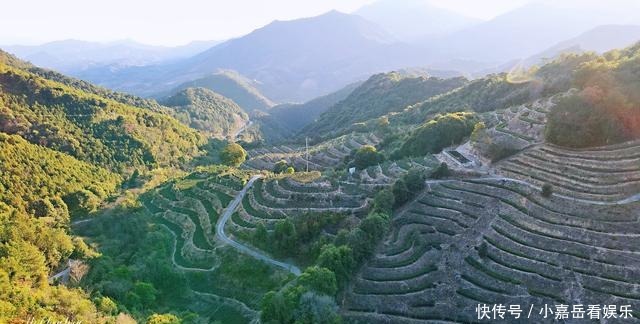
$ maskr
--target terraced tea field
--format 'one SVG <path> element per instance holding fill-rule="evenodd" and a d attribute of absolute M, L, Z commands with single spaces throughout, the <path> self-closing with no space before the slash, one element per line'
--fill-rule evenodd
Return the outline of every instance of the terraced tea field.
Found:
<path fill-rule="evenodd" d="M 490 123 L 496 125 L 493 129 L 496 133 L 508 135 L 523 143 L 523 145 L 529 145 L 543 142 L 545 126 L 547 121 L 547 114 L 554 104 L 554 97 L 548 99 L 538 100 L 531 104 L 519 106 L 515 106 L 507 109 L 496 111 L 490 114 L 488 118 Z"/>
<path fill-rule="evenodd" d="M 551 145 L 541 145 L 525 151 L 502 162 L 497 165 L 499 172 L 506 176 L 524 180 L 538 186 L 548 183 L 553 186 L 554 192 L 579 199 L 607 202 L 613 202 L 622 201 L 640 192 L 640 140 L 612 146 L 580 150 L 562 148 Z"/>
<path fill-rule="evenodd" d="M 280 286 L 292 278 L 289 273 L 270 266 L 241 253 L 226 245 L 216 235 L 216 225 L 223 211 L 242 188 L 246 177 L 239 178 L 229 175 L 222 177 L 204 173 L 195 173 L 184 179 L 169 183 L 141 197 L 144 209 L 151 215 L 155 225 L 164 229 L 173 237 L 172 262 L 177 269 L 183 272 L 188 279 L 192 290 L 193 299 L 198 301 L 190 305 L 193 311 L 203 314 L 203 309 L 210 309 L 204 314 L 209 314 L 211 319 L 224 319 L 226 323 L 247 323 L 257 318 L 260 300 L 265 293 Z"/>
<path fill-rule="evenodd" d="M 248 158 L 244 165 L 246 167 L 259 170 L 272 170 L 275 163 L 281 160 L 285 160 L 297 170 L 306 170 L 307 162 L 310 170 L 323 170 L 329 167 L 334 167 L 343 162 L 343 159 L 350 154 L 352 150 L 356 149 L 364 145 L 375 145 L 381 141 L 373 134 L 367 134 L 355 133 L 346 135 L 309 147 L 309 155 L 307 160 L 306 150 L 304 146 L 298 147 L 292 147 L 287 145 L 283 145 L 267 148 L 262 148 L 248 151 Z"/>
<path fill-rule="evenodd" d="M 379 247 L 376 254 L 361 270 L 349 289 L 343 309 L 348 321 L 366 323 L 413 323 L 427 321 L 477 322 L 475 307 L 480 303 L 489 304 L 551 305 L 558 304 L 605 304 L 630 305 L 633 310 L 640 309 L 640 248 L 639 203 L 604 206 L 557 197 L 543 198 L 537 190 L 517 182 L 496 180 L 453 180 L 431 183 L 426 191 L 394 217 L 392 232 Z"/>

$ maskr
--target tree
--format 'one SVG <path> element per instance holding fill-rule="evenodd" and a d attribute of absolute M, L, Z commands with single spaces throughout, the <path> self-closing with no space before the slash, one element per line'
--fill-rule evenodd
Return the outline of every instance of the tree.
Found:
<path fill-rule="evenodd" d="M 410 192 L 414 194 L 424 189 L 425 187 L 426 176 L 422 170 L 416 168 L 412 168 L 404 176 L 405 181 L 407 188 Z"/>
<path fill-rule="evenodd" d="M 337 286 L 335 274 L 329 269 L 316 266 L 314 266 L 306 269 L 298 278 L 298 283 L 306 287 L 319 293 L 325 294 L 330 296 L 334 296 L 337 292 Z"/>
<path fill-rule="evenodd" d="M 118 310 L 117 304 L 110 298 L 108 297 L 102 297 L 98 299 L 96 303 L 99 310 L 105 313 L 110 315 L 114 315 L 117 314 Z"/>
<path fill-rule="evenodd" d="M 288 285 L 279 291 L 269 291 L 263 298 L 261 304 L 261 319 L 263 323 L 293 323 L 295 319 L 294 312 L 297 308 L 301 297 L 306 291 L 304 287 L 297 285 Z"/>
<path fill-rule="evenodd" d="M 368 234 L 363 231 L 360 227 L 357 227 L 350 231 L 347 240 L 347 245 L 351 250 L 354 263 L 359 263 L 366 259 L 373 252 L 374 248 L 374 244 L 372 244 L 368 237 Z M 345 281 L 346 278 L 342 278 L 341 283 Z"/>
<path fill-rule="evenodd" d="M 395 199 L 394 195 L 392 191 L 388 189 L 383 189 L 376 194 L 374 198 L 372 212 L 392 213 L 391 212 L 395 203 Z"/>
<path fill-rule="evenodd" d="M 222 150 L 220 154 L 220 158 L 223 164 L 230 166 L 234 166 L 236 167 L 243 163 L 246 159 L 247 155 L 246 151 L 240 145 L 236 143 L 231 143 Z"/>
<path fill-rule="evenodd" d="M 438 153 L 444 148 L 460 142 L 472 133 L 478 120 L 476 113 L 462 112 L 457 112 L 438 116 L 422 125 L 413 131 L 406 139 L 399 150 L 397 154 L 394 154 L 394 158 L 401 158 L 407 156 L 423 156 L 429 153 Z"/>
<path fill-rule="evenodd" d="M 380 153 L 377 150 L 374 146 L 368 145 L 364 145 L 357 150 L 354 157 L 354 166 L 361 170 L 365 169 L 370 166 L 378 164 L 384 160 L 384 156 Z"/>
<path fill-rule="evenodd" d="M 429 177 L 433 179 L 440 179 L 449 176 L 451 172 L 450 171 L 448 165 L 444 162 L 442 162 L 436 169 L 432 171 Z"/>
<path fill-rule="evenodd" d="M 371 213 L 363 220 L 359 226 L 367 236 L 367 240 L 373 245 L 385 234 L 389 227 L 389 215 L 381 213 Z"/>
<path fill-rule="evenodd" d="M 95 211 L 99 206 L 102 200 L 92 192 L 88 190 L 82 189 L 66 197 L 65 201 L 68 207 L 71 212 L 88 213 Z"/>
<path fill-rule="evenodd" d="M 326 268 L 334 272 L 338 281 L 343 282 L 347 280 L 352 269 L 355 264 L 352 250 L 349 246 L 344 246 L 337 247 L 332 244 L 327 244 L 321 248 L 321 251 L 317 261 L 318 266 Z"/>
<path fill-rule="evenodd" d="M 391 189 L 394 196 L 395 207 L 401 206 L 402 205 L 408 201 L 410 200 L 411 194 L 409 191 L 405 181 L 402 177 L 393 184 L 392 189 Z"/>
<path fill-rule="evenodd" d="M 284 220 L 276 223 L 273 236 L 275 245 L 278 250 L 283 252 L 288 253 L 293 250 L 295 250 L 297 238 L 296 230 L 294 224 L 288 219 Z"/>
<path fill-rule="evenodd" d="M 140 173 L 138 169 L 135 169 L 128 181 L 127 186 L 129 188 L 134 188 L 136 187 L 138 183 L 138 179 L 140 175 Z"/>
<path fill-rule="evenodd" d="M 553 192 L 553 188 L 551 184 L 548 183 L 544 183 L 541 189 L 541 194 L 543 197 L 548 198 L 552 196 Z"/>
<path fill-rule="evenodd" d="M 334 299 L 328 296 L 318 294 L 311 292 L 305 292 L 300 298 L 299 304 L 294 313 L 296 319 L 296 323 L 307 324 L 337 324 L 342 322 L 338 313 L 338 307 Z"/>
<path fill-rule="evenodd" d="M 148 306 L 152 305 L 156 298 L 157 291 L 151 283 L 142 282 L 138 282 L 134 284 L 133 292 L 139 297 L 140 303 L 144 306 Z"/>
<path fill-rule="evenodd" d="M 483 140 L 486 136 L 486 124 L 482 121 L 475 124 L 472 132 L 470 138 L 473 142 L 477 142 Z"/>
<path fill-rule="evenodd" d="M 295 173 L 295 169 L 291 166 L 290 166 L 286 168 L 285 173 L 288 174 L 293 174 Z"/>
<path fill-rule="evenodd" d="M 278 174 L 283 173 L 284 173 L 289 166 L 287 161 L 285 160 L 281 160 L 277 162 L 276 162 L 272 170 L 273 172 Z"/>
<path fill-rule="evenodd" d="M 154 314 L 150 316 L 149 316 L 146 323 L 149 324 L 181 324 L 182 322 L 176 315 L 170 314 Z"/>
<path fill-rule="evenodd" d="M 264 224 L 260 223 L 257 226 L 255 231 L 253 235 L 253 239 L 254 243 L 258 246 L 262 246 L 267 243 L 268 237 L 268 233 Z"/>

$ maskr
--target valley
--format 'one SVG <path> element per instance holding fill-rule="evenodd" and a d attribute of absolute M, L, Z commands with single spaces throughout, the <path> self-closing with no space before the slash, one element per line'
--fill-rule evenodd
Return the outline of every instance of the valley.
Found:
<path fill-rule="evenodd" d="M 579 2 L 522 1 L 497 10 L 491 1 L 482 5 L 496 10 L 489 19 L 469 15 L 471 3 L 461 9 L 441 2 L 376 0 L 358 4 L 346 12 L 332 10 L 310 17 L 291 4 L 292 17 L 275 15 L 276 1 L 250 14 L 231 15 L 233 4 L 175 6 L 175 16 L 156 25 L 151 20 L 164 18 L 159 6 L 133 7 L 112 25 L 115 36 L 122 25 L 141 33 L 126 22 L 127 14 L 149 14 L 147 23 L 167 40 L 215 34 L 225 41 L 197 41 L 177 46 L 144 45 L 135 41 L 57 41 L 34 45 L 0 45 L 0 323 L 64 322 L 110 324 L 222 324 L 461 323 L 518 322 L 529 323 L 636 322 L 640 315 L 640 51 L 635 3 L 604 6 Z M 242 29 L 225 18 L 260 25 Z M 199 28 L 217 24 L 216 34 Z M 220 36 L 226 28 L 241 34 Z M 512 318 L 515 306 L 523 317 Z M 51 23 L 52 31 L 66 22 Z"/>

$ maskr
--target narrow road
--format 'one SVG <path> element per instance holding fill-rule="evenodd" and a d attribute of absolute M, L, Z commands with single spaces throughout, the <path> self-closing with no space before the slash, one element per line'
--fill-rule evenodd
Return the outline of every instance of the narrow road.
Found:
<path fill-rule="evenodd" d="M 297 276 L 301 274 L 300 269 L 294 265 L 289 263 L 278 261 L 261 252 L 239 242 L 233 240 L 227 236 L 224 230 L 225 224 L 233 214 L 241 202 L 247 191 L 253 184 L 257 180 L 263 176 L 257 175 L 252 177 L 241 191 L 237 195 L 224 211 L 217 223 L 216 228 L 216 236 L 225 243 L 244 253 L 249 255 L 257 259 L 287 270 Z"/>
<path fill-rule="evenodd" d="M 253 121 L 249 120 L 249 121 L 239 129 L 236 132 L 232 137 L 235 141 L 239 135 L 243 132 L 250 126 L 253 124 Z"/>
<path fill-rule="evenodd" d="M 55 282 L 57 279 L 61 279 L 63 283 L 65 283 L 69 280 L 70 272 L 70 266 L 68 265 L 65 269 L 58 273 L 48 278 L 48 280 L 50 284 Z"/>

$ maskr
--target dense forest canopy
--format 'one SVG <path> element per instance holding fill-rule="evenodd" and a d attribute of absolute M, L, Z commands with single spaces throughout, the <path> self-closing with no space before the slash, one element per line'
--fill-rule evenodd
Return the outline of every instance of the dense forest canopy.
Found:
<path fill-rule="evenodd" d="M 234 135 L 248 120 L 248 115 L 234 101 L 205 88 L 187 88 L 164 100 L 162 103 L 171 108 L 172 114 L 177 119 L 187 125 L 195 129 L 203 131 L 213 136 L 223 138 Z"/>
<path fill-rule="evenodd" d="M 572 84 L 580 91 L 567 98 L 563 99 L 551 114 L 547 128 L 547 140 L 560 145 L 574 147 L 585 147 L 607 145 L 640 138 L 640 81 L 640 44 L 623 50 L 615 50 L 598 57 L 586 56 L 589 60 L 580 64 L 575 72 L 575 78 Z"/>
<path fill-rule="evenodd" d="M 81 160 L 105 167 L 121 173 L 131 166 L 151 167 L 184 163 L 199 153 L 198 146 L 204 144 L 204 138 L 198 133 L 164 114 L 130 106 L 52 81 L 23 70 L 0 64 L 0 101 L 4 104 L 0 108 L 0 131 L 10 134 L 17 134 L 31 142 L 64 152 Z"/>
<path fill-rule="evenodd" d="M 117 194 L 123 181 L 131 174 L 138 175 L 138 169 L 149 170 L 169 166 L 184 166 L 194 157 L 200 155 L 200 146 L 205 143 L 204 136 L 172 118 L 155 102 L 113 92 L 50 71 L 39 69 L 1 51 L 0 56 L 0 311 L 2 320 L 36 318 L 62 321 L 66 320 L 93 323 L 105 322 L 110 315 L 115 315 L 108 299 L 93 303 L 81 289 L 50 285 L 48 277 L 65 266 L 67 258 L 89 259 L 97 255 L 83 240 L 69 234 L 72 220 L 92 214 L 105 206 L 107 200 Z M 141 107 L 130 106 L 138 103 Z"/>

